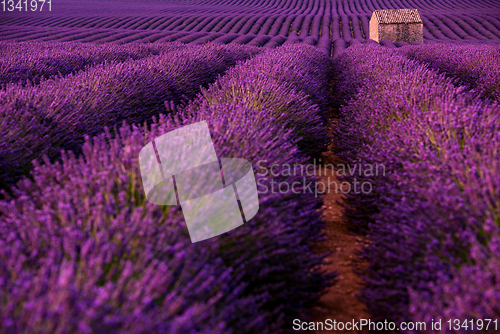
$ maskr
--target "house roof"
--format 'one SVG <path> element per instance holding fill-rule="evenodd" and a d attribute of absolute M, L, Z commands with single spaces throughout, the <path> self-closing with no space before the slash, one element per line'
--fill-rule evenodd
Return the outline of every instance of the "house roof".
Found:
<path fill-rule="evenodd" d="M 372 15 L 376 16 L 377 20 L 379 24 L 389 24 L 412 23 L 422 23 L 421 17 L 417 9 L 390 9 L 388 10 L 375 10 Z"/>

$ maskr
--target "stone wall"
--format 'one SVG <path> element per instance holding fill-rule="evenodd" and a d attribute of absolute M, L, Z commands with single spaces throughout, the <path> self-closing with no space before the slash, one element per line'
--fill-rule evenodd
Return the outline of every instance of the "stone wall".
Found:
<path fill-rule="evenodd" d="M 423 42 L 423 24 L 419 23 L 402 23 L 400 24 L 388 24 L 378 25 L 378 41 L 386 39 L 393 42 L 400 41 L 404 41 L 409 43 L 417 41 Z M 371 37 L 371 28 L 370 31 L 370 38 L 375 39 Z"/>
<path fill-rule="evenodd" d="M 369 38 L 378 42 L 379 42 L 379 25 L 377 20 L 376 17 L 372 17 L 369 23 Z"/>

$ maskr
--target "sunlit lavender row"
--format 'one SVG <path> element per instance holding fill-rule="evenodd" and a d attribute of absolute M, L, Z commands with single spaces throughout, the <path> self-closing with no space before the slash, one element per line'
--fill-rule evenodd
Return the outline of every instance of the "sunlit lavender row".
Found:
<path fill-rule="evenodd" d="M 0 144 L 0 164 L 1 186 L 11 184 L 30 171 L 31 160 L 47 155 L 52 159 L 58 156 L 61 149 L 77 150 L 82 144 L 85 136 L 93 136 L 101 133 L 106 126 L 112 127 L 124 120 L 130 123 L 141 122 L 166 111 L 164 101 L 179 104 L 195 97 L 201 86 L 206 86 L 239 60 L 243 60 L 260 51 L 255 48 L 236 45 L 213 45 L 188 47 L 174 43 L 161 48 L 166 52 L 156 56 L 150 56 L 143 59 L 126 61 L 119 63 L 98 64 L 85 71 L 44 81 L 35 86 L 25 86 L 21 83 L 8 85 L 6 89 L 0 92 L 0 101 L 2 108 L 0 127 L 0 134 L 4 139 Z"/>
<path fill-rule="evenodd" d="M 326 287 L 332 284 L 336 275 L 318 270 L 324 256 L 313 251 L 314 243 L 322 238 L 321 199 L 310 193 L 272 193 L 260 195 L 260 213 L 242 227 L 202 243 L 191 244 L 180 208 L 157 206 L 146 202 L 140 179 L 138 156 L 140 149 L 152 138 L 184 125 L 203 120 L 208 121 L 218 156 L 244 157 L 253 163 L 264 159 L 271 164 L 306 163 L 313 141 L 301 146 L 300 137 L 309 134 L 301 121 L 307 120 L 316 126 L 311 134 L 321 128 L 325 118 L 326 95 L 307 95 L 327 90 L 331 69 L 322 65 L 329 60 L 314 47 L 301 45 L 268 51 L 237 65 L 220 78 L 183 111 L 151 119 L 143 125 L 123 124 L 116 132 L 109 130 L 93 139 L 87 139 L 78 158 L 73 152 L 62 153 L 60 162 L 36 162 L 31 178 L 20 181 L 0 204 L 0 252 L 1 330 L 10 333 L 111 333 L 237 333 L 274 332 L 311 307 Z M 209 46 L 173 54 L 185 56 L 189 65 L 189 55 L 211 48 L 214 58 L 220 52 L 229 52 L 234 59 L 249 52 L 243 48 L 231 49 Z M 234 91 L 231 81 L 248 77 L 253 91 Z M 261 185 L 269 184 L 270 178 L 256 174 Z M 288 182 L 302 181 L 300 176 L 282 176 Z M 314 136 L 319 146 L 324 145 L 325 138 Z M 163 58 L 163 67 L 169 63 Z"/>

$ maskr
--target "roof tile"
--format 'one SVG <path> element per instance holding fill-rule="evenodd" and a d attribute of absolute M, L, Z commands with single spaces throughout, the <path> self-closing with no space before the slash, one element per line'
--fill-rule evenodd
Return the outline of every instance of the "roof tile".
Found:
<path fill-rule="evenodd" d="M 421 17 L 417 9 L 391 9 L 387 10 L 376 10 L 372 13 L 377 17 L 379 24 L 386 24 L 409 23 L 422 23 Z"/>

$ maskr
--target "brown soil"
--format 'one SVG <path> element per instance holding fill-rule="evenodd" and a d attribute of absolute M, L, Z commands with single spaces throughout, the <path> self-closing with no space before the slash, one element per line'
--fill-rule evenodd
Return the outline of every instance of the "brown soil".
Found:
<path fill-rule="evenodd" d="M 355 252 L 360 249 L 366 241 L 363 237 L 350 233 L 342 213 L 342 205 L 337 202 L 342 200 L 342 193 L 332 184 L 324 199 L 324 218 L 326 222 L 325 234 L 327 239 L 317 245 L 318 251 L 323 252 L 333 252 L 326 260 L 332 263 L 322 266 L 328 272 L 336 270 L 339 274 L 337 283 L 330 287 L 326 294 L 321 297 L 317 307 L 322 313 L 316 317 L 313 321 L 323 321 L 330 319 L 340 322 L 350 322 L 361 319 L 369 319 L 370 315 L 365 305 L 357 299 L 356 295 L 360 293 L 360 287 L 361 279 L 354 271 L 363 267 L 367 263 L 360 263 Z M 324 184 L 335 182 L 340 185 L 333 171 L 322 165 L 317 171 L 317 175 L 321 175 Z M 336 165 L 342 163 L 333 153 L 331 144 L 328 149 L 321 157 L 321 163 Z M 354 333 L 358 331 L 339 330 L 333 331 L 316 331 L 317 334 L 324 333 Z M 333 117 L 329 128 L 331 129 L 335 124 Z"/>

